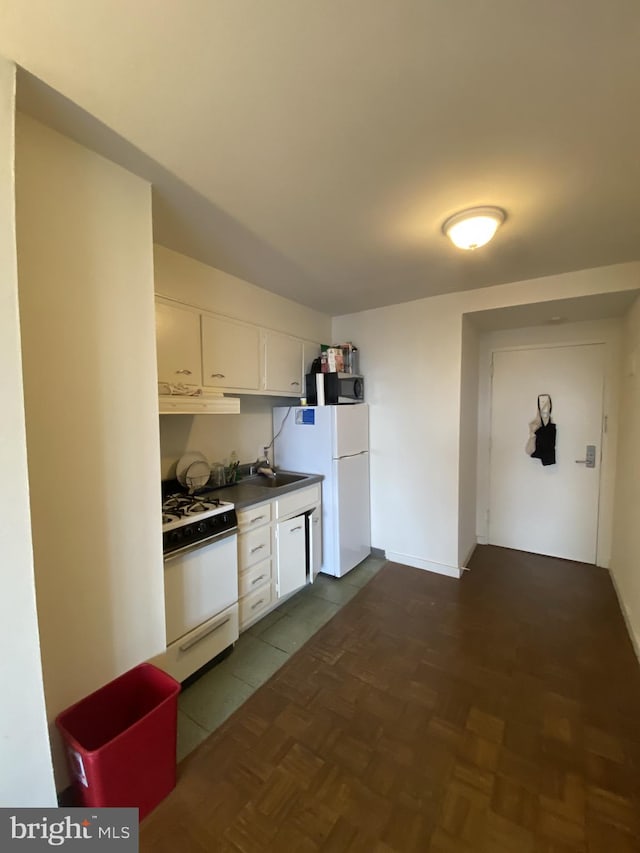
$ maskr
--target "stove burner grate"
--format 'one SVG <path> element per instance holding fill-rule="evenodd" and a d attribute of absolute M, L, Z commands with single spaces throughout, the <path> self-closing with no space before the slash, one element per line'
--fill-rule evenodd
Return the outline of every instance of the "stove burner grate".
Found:
<path fill-rule="evenodd" d="M 180 494 L 171 494 L 163 501 L 162 508 L 164 512 L 171 512 L 176 511 L 186 513 L 192 513 L 206 511 L 223 505 L 224 502 L 217 498 L 202 498 L 195 496 L 191 496 Z"/>

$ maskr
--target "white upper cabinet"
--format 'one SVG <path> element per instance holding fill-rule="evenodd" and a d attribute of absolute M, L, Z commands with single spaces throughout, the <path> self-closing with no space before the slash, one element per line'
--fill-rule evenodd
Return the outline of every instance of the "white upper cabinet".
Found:
<path fill-rule="evenodd" d="M 158 381 L 175 384 L 182 383 L 200 385 L 202 381 L 201 361 L 200 316 L 197 311 L 161 302 L 156 302 L 156 324 L 158 375 Z"/>
<path fill-rule="evenodd" d="M 260 331 L 258 327 L 208 315 L 202 315 L 202 355 L 203 385 L 214 388 L 259 391 L 261 383 L 260 360 Z"/>
<path fill-rule="evenodd" d="M 253 324 L 208 313 L 188 305 L 176 304 L 161 297 L 156 299 L 156 322 L 158 373 L 158 382 L 175 384 L 182 383 L 204 387 L 206 395 L 228 391 L 251 394 L 266 394 L 295 397 L 305 396 L 305 374 L 320 351 L 320 344 L 263 328 Z"/>
<path fill-rule="evenodd" d="M 275 332 L 264 330 L 265 381 L 264 390 L 270 392 L 276 392 L 285 396 L 301 397 L 304 393 L 302 379 L 303 344 L 301 340 Z"/>

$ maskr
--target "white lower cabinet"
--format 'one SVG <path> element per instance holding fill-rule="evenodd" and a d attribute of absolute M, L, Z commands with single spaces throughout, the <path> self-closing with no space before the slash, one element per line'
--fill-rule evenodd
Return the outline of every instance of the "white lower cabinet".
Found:
<path fill-rule="evenodd" d="M 238 582 L 240 631 L 245 630 L 249 627 L 270 609 L 273 603 L 272 541 L 273 537 L 272 512 L 271 501 L 238 512 L 239 533 L 238 538 Z"/>
<path fill-rule="evenodd" d="M 306 585 L 307 580 L 312 580 L 320 565 L 320 540 L 319 524 L 321 504 L 321 486 L 317 483 L 287 493 L 273 500 L 253 505 L 238 511 L 238 582 L 240 631 L 244 631 L 277 606 L 280 600 Z M 311 525 L 307 521 L 307 514 L 311 515 Z"/>
<path fill-rule="evenodd" d="M 278 522 L 276 531 L 277 553 L 277 582 L 278 598 L 283 597 L 304 586 L 306 582 L 306 520 L 304 515 L 298 515 L 286 521 Z"/>

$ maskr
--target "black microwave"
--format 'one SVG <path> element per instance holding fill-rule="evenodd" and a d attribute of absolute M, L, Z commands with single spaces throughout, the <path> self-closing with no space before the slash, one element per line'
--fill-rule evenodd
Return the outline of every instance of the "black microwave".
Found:
<path fill-rule="evenodd" d="M 364 376 L 358 375 L 331 372 L 333 373 L 318 374 L 324 377 L 324 403 L 328 405 L 351 404 L 364 402 Z M 316 374 L 306 374 L 306 393 L 308 404 L 317 405 L 317 395 Z"/>

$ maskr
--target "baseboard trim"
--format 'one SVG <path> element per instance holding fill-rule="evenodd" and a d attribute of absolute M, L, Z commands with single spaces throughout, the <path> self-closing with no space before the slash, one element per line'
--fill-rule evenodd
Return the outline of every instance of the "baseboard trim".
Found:
<path fill-rule="evenodd" d="M 372 547 L 370 556 L 381 559 L 386 559 L 386 554 L 384 549 Z"/>
<path fill-rule="evenodd" d="M 609 572 L 618 601 L 625 623 L 629 637 L 639 663 L 640 663 L 640 638 L 635 634 L 627 607 L 622 596 L 613 571 L 609 568 Z"/>
<path fill-rule="evenodd" d="M 484 535 L 477 535 L 477 544 L 484 545 L 490 544 L 489 543 L 489 541 L 488 536 Z"/>
<path fill-rule="evenodd" d="M 442 575 L 458 579 L 461 577 L 463 570 L 461 568 L 422 559 L 414 556 L 386 550 L 386 559 L 392 562 L 395 562 Z"/>

